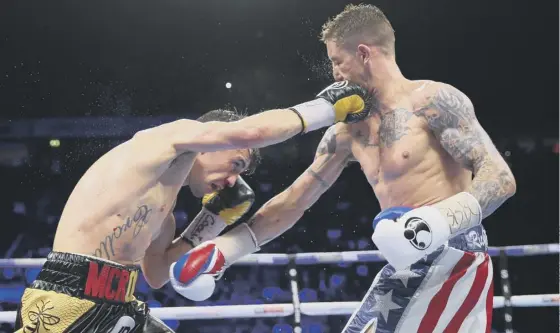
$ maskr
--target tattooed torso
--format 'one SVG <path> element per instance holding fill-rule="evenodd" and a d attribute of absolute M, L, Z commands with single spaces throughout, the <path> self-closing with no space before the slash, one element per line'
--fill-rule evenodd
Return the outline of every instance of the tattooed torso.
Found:
<path fill-rule="evenodd" d="M 124 143 L 109 152 L 92 165 L 76 186 L 67 203 L 60 220 L 53 247 L 54 251 L 78 253 L 102 258 L 125 264 L 136 263 L 142 259 L 147 248 L 161 231 L 162 223 L 173 208 L 177 195 L 189 172 L 195 156 L 184 155 L 169 163 L 169 168 L 162 172 L 156 166 L 163 161 L 149 161 L 142 157 L 141 152 L 131 152 L 135 149 Z"/>
<path fill-rule="evenodd" d="M 417 206 L 437 202 L 467 188 L 472 174 L 451 158 L 442 147 L 429 128 L 424 117 L 418 115 L 417 111 L 426 106 L 428 90 L 419 83 L 414 89 L 389 105 L 381 105 L 366 121 L 346 126 L 352 137 L 352 154 L 360 164 L 380 203 L 383 208 L 401 205 L 412 205 Z"/>

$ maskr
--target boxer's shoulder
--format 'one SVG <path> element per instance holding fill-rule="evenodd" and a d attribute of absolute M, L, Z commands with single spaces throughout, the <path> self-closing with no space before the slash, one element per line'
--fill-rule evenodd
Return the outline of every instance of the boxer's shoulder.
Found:
<path fill-rule="evenodd" d="M 472 105 L 472 104 L 468 96 L 460 90 L 452 85 L 443 82 L 431 81 L 414 81 L 414 85 L 415 89 L 413 89 L 411 95 L 413 99 L 415 113 L 422 110 L 431 109 L 438 111 L 447 111 L 449 106 Z"/>
<path fill-rule="evenodd" d="M 434 130 L 438 130 L 445 126 L 454 125 L 449 123 L 460 121 L 469 121 L 475 119 L 474 111 L 474 107 L 469 97 L 463 92 L 457 88 L 447 83 L 432 81 L 427 81 L 418 87 L 412 95 L 414 100 L 414 114 L 419 118 L 423 119 L 430 128 Z"/>

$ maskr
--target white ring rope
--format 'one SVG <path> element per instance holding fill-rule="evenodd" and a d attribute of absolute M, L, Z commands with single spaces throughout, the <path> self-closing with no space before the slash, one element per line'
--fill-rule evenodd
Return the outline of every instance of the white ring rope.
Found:
<path fill-rule="evenodd" d="M 151 308 L 151 313 L 156 317 L 163 320 L 181 320 L 204 319 L 233 318 L 282 317 L 294 315 L 294 304 L 259 304 L 257 305 L 204 306 Z M 361 262 L 379 262 L 385 260 L 379 251 L 348 251 L 346 252 L 325 252 L 290 254 L 252 254 L 245 257 L 234 264 L 239 265 L 286 265 L 292 262 L 298 265 L 333 264 Z M 298 303 L 301 314 L 310 316 L 333 315 L 351 315 L 361 302 L 318 302 Z M 503 250 L 507 256 L 526 256 L 556 254 L 560 253 L 560 244 L 535 244 L 531 245 L 524 245 L 488 248 L 489 256 L 498 256 Z M 512 296 L 510 307 L 548 307 L 560 305 L 560 294 L 543 294 L 541 295 L 526 295 Z M 15 258 L 13 259 L 0 259 L 0 268 L 41 268 L 47 258 Z M 15 323 L 16 311 L 0 312 L 0 323 Z M 493 300 L 493 308 L 502 308 L 506 304 L 503 296 L 495 296 Z"/>
<path fill-rule="evenodd" d="M 284 317 L 293 315 L 294 311 L 294 304 L 260 304 L 256 305 L 205 306 L 151 308 L 149 313 L 162 320 L 178 320 L 219 319 L 270 317 Z M 312 302 L 300 304 L 302 314 L 310 316 L 335 315 L 351 315 L 356 308 L 360 305 L 360 302 Z M 551 307 L 560 305 L 560 294 L 544 294 L 542 295 L 527 295 L 513 296 L 511 300 L 513 307 Z M 0 323 L 15 323 L 16 311 L 0 312 Z M 495 296 L 493 308 L 500 308 L 504 306 L 504 298 L 500 296 Z"/>
<path fill-rule="evenodd" d="M 290 254 L 251 254 L 237 261 L 234 265 L 287 265 L 291 259 L 295 260 L 295 265 L 335 264 L 358 262 L 380 262 L 385 260 L 380 251 L 370 251 L 323 252 Z M 500 250 L 504 250 L 507 256 L 528 256 L 554 254 L 560 253 L 560 245 L 556 243 L 551 244 L 542 244 L 522 245 L 499 247 L 488 247 L 488 255 L 498 257 Z M 45 262 L 47 258 L 15 258 L 11 259 L 0 259 L 0 268 L 41 268 Z"/>

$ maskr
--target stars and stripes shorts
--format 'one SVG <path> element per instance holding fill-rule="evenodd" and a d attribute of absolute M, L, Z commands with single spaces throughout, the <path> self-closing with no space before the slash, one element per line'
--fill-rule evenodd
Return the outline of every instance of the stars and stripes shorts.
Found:
<path fill-rule="evenodd" d="M 424 333 L 438 332 L 453 333 L 490 333 L 493 303 L 493 268 L 491 259 L 486 252 L 477 252 L 465 251 L 446 245 L 413 265 L 407 270 L 397 271 L 388 264 L 377 274 L 372 285 L 365 295 L 359 308 L 353 313 L 342 333 L 385 333 L 394 332 L 409 333 L 413 332 Z"/>

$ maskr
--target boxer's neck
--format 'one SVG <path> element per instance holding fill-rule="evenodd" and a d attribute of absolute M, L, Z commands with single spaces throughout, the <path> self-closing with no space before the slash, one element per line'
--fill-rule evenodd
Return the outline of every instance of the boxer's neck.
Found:
<path fill-rule="evenodd" d="M 371 80 L 369 80 L 369 86 L 367 87 L 369 91 L 374 93 L 377 99 L 383 104 L 393 96 L 398 95 L 405 87 L 409 81 L 404 77 L 393 57 L 380 56 L 371 62 L 370 66 Z"/>

